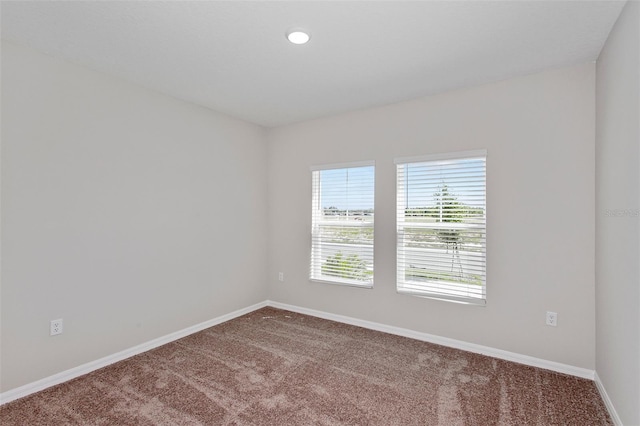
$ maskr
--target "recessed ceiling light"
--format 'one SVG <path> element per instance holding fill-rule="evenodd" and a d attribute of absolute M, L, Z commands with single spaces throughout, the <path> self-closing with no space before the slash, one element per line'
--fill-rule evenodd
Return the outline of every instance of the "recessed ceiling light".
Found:
<path fill-rule="evenodd" d="M 304 44 L 308 42 L 310 38 L 309 34 L 303 30 L 299 29 L 292 29 L 287 32 L 286 36 L 289 41 L 294 44 Z"/>

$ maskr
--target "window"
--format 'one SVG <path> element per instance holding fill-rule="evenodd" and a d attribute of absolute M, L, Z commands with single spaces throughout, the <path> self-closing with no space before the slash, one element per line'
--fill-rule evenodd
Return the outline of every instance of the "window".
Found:
<path fill-rule="evenodd" d="M 332 166 L 312 169 L 312 220 L 311 279 L 335 283 L 365 287 L 373 287 L 374 207 L 374 162 Z"/>
<path fill-rule="evenodd" d="M 417 158 L 396 159 L 397 171 L 397 291 L 402 293 L 476 304 L 484 304 L 486 299 L 486 151 L 474 151 Z"/>

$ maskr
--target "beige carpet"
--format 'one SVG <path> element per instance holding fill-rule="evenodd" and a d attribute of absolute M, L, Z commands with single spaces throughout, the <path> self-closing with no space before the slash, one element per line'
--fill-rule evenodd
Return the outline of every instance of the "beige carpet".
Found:
<path fill-rule="evenodd" d="M 0 407 L 0 424 L 5 425 L 417 425 L 598 425 L 611 423 L 594 384 L 590 381 L 414 340 L 271 308 L 264 308 L 55 387 Z"/>

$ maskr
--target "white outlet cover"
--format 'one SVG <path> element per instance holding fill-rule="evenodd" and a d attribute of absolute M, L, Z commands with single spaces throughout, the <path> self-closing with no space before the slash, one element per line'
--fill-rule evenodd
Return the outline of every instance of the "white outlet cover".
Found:
<path fill-rule="evenodd" d="M 546 324 L 550 326 L 557 326 L 557 313 L 555 312 L 547 311 L 546 316 Z"/>
<path fill-rule="evenodd" d="M 55 320 L 51 320 L 50 323 L 50 334 L 51 336 L 55 335 L 62 334 L 63 330 L 63 319 L 57 319 Z"/>

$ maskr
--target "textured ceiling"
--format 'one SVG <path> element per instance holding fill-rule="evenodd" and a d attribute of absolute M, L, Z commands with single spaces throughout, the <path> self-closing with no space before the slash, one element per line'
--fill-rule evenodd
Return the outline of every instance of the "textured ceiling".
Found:
<path fill-rule="evenodd" d="M 87 1 L 1 2 L 2 37 L 68 60 L 257 124 L 271 127 L 362 108 L 387 104 L 453 89 L 486 83 L 551 68 L 595 60 L 624 4 L 619 1 L 510 1 L 340 1 L 295 1 L 183 1 L 99 2 Z M 285 31 L 292 27 L 304 27 L 312 33 L 311 42 L 302 46 L 291 45 L 285 38 Z"/>

